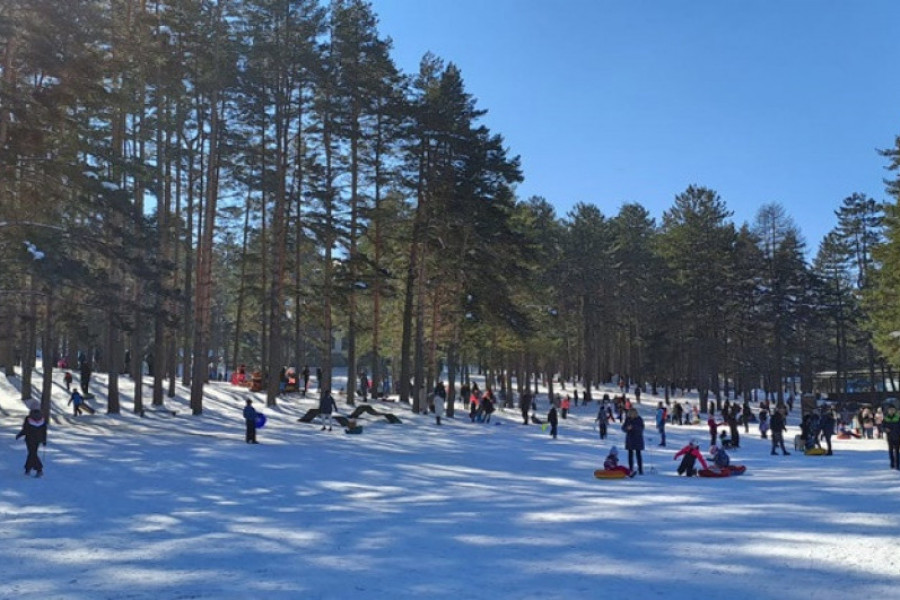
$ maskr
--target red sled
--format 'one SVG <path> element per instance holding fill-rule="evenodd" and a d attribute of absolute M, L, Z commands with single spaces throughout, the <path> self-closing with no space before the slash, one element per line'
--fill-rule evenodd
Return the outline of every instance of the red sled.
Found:
<path fill-rule="evenodd" d="M 703 477 L 716 478 L 720 478 L 732 476 L 736 476 L 744 474 L 746 470 L 746 466 L 742 465 L 733 465 L 735 466 L 726 467 L 720 470 L 716 471 L 708 469 L 705 469 L 698 471 L 698 476 Z"/>

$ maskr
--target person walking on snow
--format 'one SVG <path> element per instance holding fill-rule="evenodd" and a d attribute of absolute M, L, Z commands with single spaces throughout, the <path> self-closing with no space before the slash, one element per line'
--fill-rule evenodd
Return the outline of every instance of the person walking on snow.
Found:
<path fill-rule="evenodd" d="M 71 385 L 73 381 L 73 378 L 71 372 L 67 371 L 66 372 L 64 376 L 64 382 L 68 394 L 71 390 Z"/>
<path fill-rule="evenodd" d="M 29 476 L 32 469 L 36 471 L 36 477 L 41 477 L 43 474 L 43 465 L 38 454 L 38 446 L 42 444 L 46 447 L 47 439 L 47 424 L 40 409 L 38 408 L 33 408 L 25 419 L 21 430 L 16 436 L 17 440 L 24 436 L 27 450 L 27 455 L 24 467 L 24 475 Z"/>
<path fill-rule="evenodd" d="M 243 416 L 245 420 L 246 429 L 245 438 L 245 442 L 249 444 L 257 444 L 256 435 L 256 426 L 257 412 L 252 405 L 252 399 L 246 399 L 246 404 L 243 410 Z"/>
<path fill-rule="evenodd" d="M 629 468 L 634 471 L 634 459 L 636 454 L 638 473 L 643 475 L 642 454 L 641 454 L 644 449 L 644 441 L 643 434 L 645 426 L 643 420 L 640 416 L 635 408 L 631 408 L 628 412 L 622 427 L 626 435 L 625 443 L 628 454 Z"/>
<path fill-rule="evenodd" d="M 82 414 L 82 405 L 84 402 L 83 398 L 77 389 L 72 392 L 69 400 L 67 405 L 73 405 L 73 416 L 78 416 Z"/>
<path fill-rule="evenodd" d="M 699 443 L 697 439 L 693 437 L 688 445 L 684 447 L 674 455 L 673 460 L 677 460 L 680 457 L 684 456 L 677 470 L 678 476 L 683 474 L 689 477 L 696 475 L 695 463 L 698 459 L 705 470 L 709 468 L 699 448 Z M 711 447 L 715 447 L 714 443 Z"/>
<path fill-rule="evenodd" d="M 328 431 L 332 431 L 332 414 L 336 406 L 335 401 L 329 390 L 325 389 L 322 393 L 319 404 L 319 411 L 322 424 L 321 430 L 326 430 L 326 421 Z"/>

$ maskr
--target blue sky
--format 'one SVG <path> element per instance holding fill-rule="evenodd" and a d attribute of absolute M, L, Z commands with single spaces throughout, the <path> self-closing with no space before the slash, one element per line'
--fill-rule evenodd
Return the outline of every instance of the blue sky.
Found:
<path fill-rule="evenodd" d="M 525 179 L 517 191 L 521 197 L 544 196 L 563 216 L 578 202 L 593 203 L 611 217 L 625 201 L 643 204 L 657 220 L 687 186 L 696 183 L 716 190 L 734 213 L 734 223 L 751 222 L 763 203 L 782 203 L 801 230 L 812 254 L 837 221 L 833 214 L 843 198 L 857 191 L 884 201 L 885 160 L 876 150 L 891 147 L 900 130 L 900 0 L 763 0 L 757 1 L 567 0 L 372 0 L 382 34 L 394 39 L 394 58 L 403 71 L 413 74 L 426 50 L 460 66 L 468 91 L 490 112 L 483 120 L 495 132 L 503 135 L 512 153 L 521 155 Z"/>

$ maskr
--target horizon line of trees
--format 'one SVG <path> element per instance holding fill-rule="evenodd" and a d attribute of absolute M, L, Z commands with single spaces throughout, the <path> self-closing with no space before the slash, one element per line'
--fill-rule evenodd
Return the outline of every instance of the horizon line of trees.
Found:
<path fill-rule="evenodd" d="M 849 372 L 861 369 L 893 377 L 892 365 L 900 364 L 900 239 L 900 178 L 886 182 L 892 205 L 854 193 L 837 207 L 838 226 L 823 239 L 811 264 L 800 232 L 781 204 L 763 204 L 752 224 L 735 225 L 722 197 L 700 184 L 678 193 L 658 224 L 639 203 L 625 204 L 612 216 L 592 204 L 579 204 L 562 217 L 545 198 L 517 198 L 521 163 L 481 121 L 484 114 L 455 64 L 426 53 L 415 75 L 400 72 L 370 3 L 362 0 L 130 0 L 8 0 L 0 8 L 0 362 L 10 374 L 18 356 L 23 365 L 23 398 L 32 396 L 31 371 L 39 344 L 45 363 L 40 397 L 48 410 L 55 357 L 98 354 L 110 375 L 108 412 L 121 412 L 117 376 L 126 371 L 135 379 L 134 412 L 174 394 L 177 376 L 191 388 L 191 412 L 199 415 L 210 362 L 267 373 L 267 404 L 277 403 L 278 373 L 285 366 L 320 365 L 328 389 L 334 360 L 345 361 L 350 381 L 363 369 L 377 385 L 390 373 L 403 400 L 419 411 L 444 367 L 448 370 L 450 395 L 475 363 L 512 398 L 540 374 L 553 389 L 554 375 L 596 383 L 618 373 L 636 381 L 696 387 L 703 398 L 742 394 L 761 384 L 781 397 L 785 377 L 800 376 L 802 391 L 812 391 L 815 372 L 833 369 L 843 390 Z M 900 171 L 900 136 L 894 149 L 883 151 L 890 171 Z M 152 366 L 152 389 L 145 395 L 140 376 L 143 361 Z M 337 331 L 346 337 L 346 358 L 331 353 Z"/>

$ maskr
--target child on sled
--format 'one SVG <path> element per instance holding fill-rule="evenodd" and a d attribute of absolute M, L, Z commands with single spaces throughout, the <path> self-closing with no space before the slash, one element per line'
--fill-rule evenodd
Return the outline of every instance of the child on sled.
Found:
<path fill-rule="evenodd" d="M 618 464 L 618 451 L 616 446 L 612 446 L 607 457 L 604 462 L 604 470 L 609 471 L 618 471 L 623 473 L 629 477 L 635 477 L 635 472 L 627 467 Z"/>

